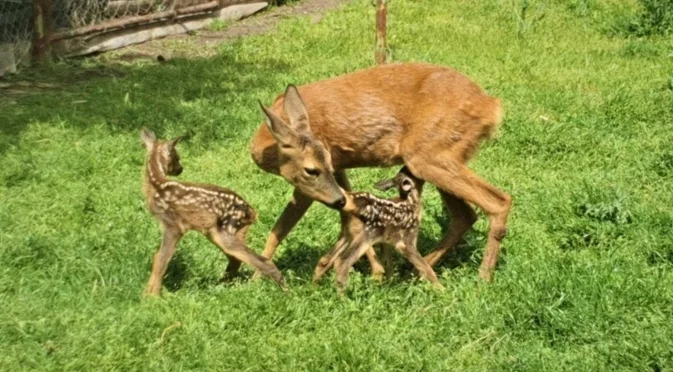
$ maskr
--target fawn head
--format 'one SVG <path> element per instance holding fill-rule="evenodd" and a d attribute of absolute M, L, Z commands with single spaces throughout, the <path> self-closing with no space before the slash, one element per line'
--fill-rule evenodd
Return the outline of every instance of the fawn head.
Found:
<path fill-rule="evenodd" d="M 345 195 L 335 180 L 330 153 L 320 141 L 315 138 L 310 128 L 308 114 L 304 103 L 296 87 L 289 85 L 284 93 L 284 111 L 290 122 L 287 122 L 260 103 L 262 109 L 265 115 L 265 123 L 278 143 L 279 153 L 279 172 L 282 177 L 310 198 L 337 209 L 343 208 L 346 202 Z"/>
<path fill-rule="evenodd" d="M 400 197 L 401 198 L 406 200 L 413 190 L 420 194 L 420 191 L 424 183 L 424 181 L 415 177 L 405 165 L 393 178 L 377 182 L 374 187 L 382 191 L 386 191 L 397 186 Z"/>
<path fill-rule="evenodd" d="M 181 175 L 183 168 L 180 163 L 180 158 L 176 148 L 177 143 L 180 141 L 181 137 L 177 137 L 173 139 L 165 141 L 157 141 L 155 134 L 151 131 L 144 128 L 141 132 L 140 136 L 147 150 L 149 158 L 149 161 L 156 161 L 158 165 L 165 174 L 173 176 Z"/>

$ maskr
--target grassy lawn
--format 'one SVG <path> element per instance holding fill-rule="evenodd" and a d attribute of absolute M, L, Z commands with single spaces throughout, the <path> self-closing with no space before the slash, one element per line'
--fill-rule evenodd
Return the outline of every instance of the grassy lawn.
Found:
<path fill-rule="evenodd" d="M 441 294 L 409 276 L 409 265 L 399 259 L 399 276 L 381 285 L 368 280 L 366 261 L 351 276 L 348 298 L 338 299 L 331 277 L 318 287 L 310 283 L 313 267 L 338 236 L 338 215 L 316 204 L 280 248 L 275 259 L 293 289 L 285 296 L 269 281 L 217 284 L 227 262 L 219 250 L 194 232 L 183 239 L 165 281 L 161 299 L 140 298 L 149 275 L 151 258 L 161 239 L 158 225 L 146 211 L 140 187 L 145 152 L 137 136 L 144 125 L 164 136 L 188 134 L 180 147 L 185 171 L 179 179 L 213 183 L 232 188 L 254 205 L 261 217 L 248 236 L 251 247 L 261 252 L 267 235 L 292 192 L 289 184 L 256 168 L 248 153 L 249 140 L 262 119 L 257 100 L 270 104 L 287 83 L 300 84 L 370 66 L 373 62 L 374 8 L 369 0 L 356 0 L 313 23 L 309 17 L 285 20 L 273 32 L 222 46 L 215 58 L 173 59 L 165 64 L 110 65 L 87 60 L 20 75 L 64 87 L 0 101 L 0 369 L 91 370 L 326 370 L 673 370 L 673 40 L 664 37 L 636 38 L 612 34 L 609 29 L 636 12 L 635 2 L 611 0 L 533 1 L 522 20 L 520 1 L 395 0 L 390 4 L 389 39 L 392 60 L 432 62 L 457 68 L 504 102 L 506 117 L 500 138 L 483 146 L 471 168 L 514 197 L 514 206 L 495 282 L 489 286 L 476 280 L 488 225 L 483 215 L 464 241 L 436 271 L 447 290 Z M 448 224 L 437 193 L 427 186 L 420 250 L 431 251 Z M 397 169 L 360 169 L 350 173 L 356 189 L 373 191 L 373 183 Z"/>

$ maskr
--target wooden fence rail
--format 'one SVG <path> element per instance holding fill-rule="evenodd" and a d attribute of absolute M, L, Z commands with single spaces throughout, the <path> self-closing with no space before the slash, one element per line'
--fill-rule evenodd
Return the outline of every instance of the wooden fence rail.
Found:
<path fill-rule="evenodd" d="M 53 28 L 52 0 L 33 0 L 33 21 L 34 27 L 32 47 L 32 54 L 35 62 L 42 62 L 48 57 L 51 46 L 60 41 L 96 34 L 101 34 L 144 25 L 156 22 L 163 22 L 180 21 L 194 16 L 205 15 L 233 5 L 253 4 L 263 2 L 263 0 L 216 0 L 194 5 L 194 1 L 187 0 L 183 1 L 184 6 L 180 6 L 181 0 L 115 0 L 110 2 L 100 15 L 105 17 L 109 17 L 114 14 L 118 14 L 118 10 L 113 12 L 109 9 L 119 9 L 132 10 L 135 15 L 126 17 L 109 19 L 98 23 L 56 32 Z M 155 12 L 151 12 L 152 6 L 164 4 L 168 9 Z"/>

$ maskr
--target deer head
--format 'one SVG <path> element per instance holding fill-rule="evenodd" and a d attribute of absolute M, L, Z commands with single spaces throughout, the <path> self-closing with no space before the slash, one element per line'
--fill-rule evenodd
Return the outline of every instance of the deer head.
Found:
<path fill-rule="evenodd" d="M 414 190 L 416 193 L 416 197 L 420 196 L 424 181 L 415 177 L 405 165 L 392 179 L 384 180 L 376 183 L 374 187 L 382 191 L 386 191 L 394 187 L 397 187 L 401 199 L 407 199 Z"/>
<path fill-rule="evenodd" d="M 181 174 L 183 170 L 183 168 L 180 163 L 180 158 L 177 152 L 176 147 L 177 143 L 180 141 L 181 137 L 177 137 L 173 139 L 165 141 L 157 141 L 154 133 L 144 128 L 141 132 L 141 139 L 147 149 L 148 155 L 148 162 L 155 162 L 154 166 L 158 166 L 158 171 L 163 175 L 177 176 Z"/>
<path fill-rule="evenodd" d="M 336 209 L 342 209 L 346 202 L 345 197 L 335 178 L 330 153 L 320 141 L 315 138 L 310 129 L 308 113 L 296 86 L 289 85 L 285 91 L 284 100 L 284 111 L 290 122 L 287 122 L 260 103 L 262 109 L 266 117 L 265 123 L 278 143 L 279 155 L 279 172 L 282 177 L 310 198 L 316 200 Z"/>

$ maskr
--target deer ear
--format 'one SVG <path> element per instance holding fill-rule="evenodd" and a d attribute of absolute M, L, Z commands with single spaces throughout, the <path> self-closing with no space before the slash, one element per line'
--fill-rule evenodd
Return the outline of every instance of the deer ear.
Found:
<path fill-rule="evenodd" d="M 151 131 L 145 128 L 143 128 L 141 132 L 140 137 L 145 146 L 148 150 L 152 149 L 156 140 L 156 135 Z"/>
<path fill-rule="evenodd" d="M 384 180 L 379 182 L 374 185 L 375 188 L 382 191 L 386 191 L 394 187 L 395 185 L 393 179 L 387 179 L 389 180 Z"/>
<path fill-rule="evenodd" d="M 296 147 L 298 137 L 296 132 L 278 116 L 270 110 L 265 107 L 260 101 L 259 103 L 261 108 L 265 116 L 265 122 L 271 133 L 281 146 L 292 147 Z"/>
<path fill-rule="evenodd" d="M 309 120 L 306 108 L 297 88 L 293 85 L 288 85 L 284 95 L 284 109 L 287 116 L 293 129 L 298 132 L 310 132 Z"/>

